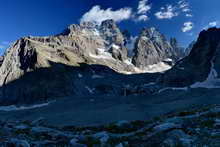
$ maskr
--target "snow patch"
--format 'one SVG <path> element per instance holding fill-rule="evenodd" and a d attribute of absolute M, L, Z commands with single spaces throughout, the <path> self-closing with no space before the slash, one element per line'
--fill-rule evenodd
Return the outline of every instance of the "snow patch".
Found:
<path fill-rule="evenodd" d="M 89 54 L 90 57 L 98 59 L 113 59 L 111 55 L 112 54 L 105 52 L 107 53 L 99 54 L 100 55 Z"/>
<path fill-rule="evenodd" d="M 149 82 L 151 83 L 144 84 L 144 86 L 149 86 L 157 84 L 154 82 Z"/>
<path fill-rule="evenodd" d="M 192 88 L 206 88 L 210 89 L 215 88 L 220 88 L 220 79 L 217 78 L 218 76 L 217 72 L 214 68 L 214 64 L 212 60 L 211 63 L 211 69 L 209 74 L 207 78 L 204 82 L 198 82 L 190 86 Z"/>
<path fill-rule="evenodd" d="M 114 59 L 110 53 L 105 50 L 107 49 L 101 48 L 97 48 L 98 55 L 97 53 L 97 55 L 90 53 L 89 54 L 90 57 L 98 59 Z"/>
<path fill-rule="evenodd" d="M 119 48 L 120 50 L 120 46 L 116 45 L 117 44 L 112 44 L 112 47 L 118 50 Z"/>
<path fill-rule="evenodd" d="M 81 78 L 83 77 L 83 75 L 79 73 L 78 72 L 78 77 Z"/>
<path fill-rule="evenodd" d="M 93 88 L 91 88 L 87 86 L 84 87 L 89 91 L 89 93 L 93 94 L 95 89 Z"/>
<path fill-rule="evenodd" d="M 94 74 L 93 76 L 92 74 L 92 79 L 99 79 L 104 78 L 104 77 L 100 75 Z"/>
<path fill-rule="evenodd" d="M 94 28 L 93 33 L 95 36 L 100 36 L 100 34 L 98 30 L 96 28 L 95 30 Z"/>
<path fill-rule="evenodd" d="M 26 110 L 39 108 L 47 106 L 51 103 L 53 102 L 49 102 L 47 103 L 39 104 L 28 106 L 19 106 L 19 107 L 14 105 L 6 106 L 0 106 L 0 111 L 4 111 L 8 112 L 13 111 Z"/>
<path fill-rule="evenodd" d="M 161 89 L 157 92 L 160 93 L 168 90 L 172 90 L 183 91 L 188 91 L 188 87 L 178 87 L 180 88 L 176 87 L 168 87 Z"/>
<path fill-rule="evenodd" d="M 205 88 L 209 89 L 220 88 L 220 79 L 216 78 L 218 77 L 217 71 L 214 68 L 214 64 L 212 60 L 211 62 L 211 69 L 209 74 L 206 80 L 202 82 L 197 82 L 193 84 L 188 87 L 177 88 L 175 87 L 167 87 L 159 90 L 158 93 L 160 93 L 167 90 L 182 90 L 186 91 L 190 88 Z"/>
<path fill-rule="evenodd" d="M 150 40 L 148 37 L 144 36 L 141 37 L 142 40 L 146 41 Z"/>
<path fill-rule="evenodd" d="M 134 65 L 132 64 L 132 60 L 133 59 L 129 58 L 125 60 L 124 59 L 124 63 L 128 65 Z"/>
<path fill-rule="evenodd" d="M 165 59 L 164 61 L 168 62 L 172 62 L 173 60 L 169 58 Z"/>
<path fill-rule="evenodd" d="M 163 72 L 168 70 L 173 66 L 168 65 L 163 62 L 159 62 L 159 63 L 151 65 L 148 66 L 143 69 L 138 69 L 140 68 L 135 67 L 135 71 L 139 73 L 150 73 Z"/>
<path fill-rule="evenodd" d="M 186 70 L 185 69 L 184 67 L 178 67 L 178 69 L 182 70 Z"/>

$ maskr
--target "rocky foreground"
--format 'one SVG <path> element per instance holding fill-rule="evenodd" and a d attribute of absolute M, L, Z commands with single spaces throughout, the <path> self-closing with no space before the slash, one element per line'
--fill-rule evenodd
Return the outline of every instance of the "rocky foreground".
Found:
<path fill-rule="evenodd" d="M 46 121 L 42 118 L 36 120 L 32 122 L 0 122 L 0 147 L 17 146 L 27 147 L 32 146 L 53 146 L 94 147 L 92 146 L 99 147 L 142 147 L 140 146 L 149 147 L 162 147 L 160 146 L 169 147 L 189 147 L 194 146 L 198 147 L 202 146 L 211 147 L 220 147 L 220 106 L 218 105 L 211 106 L 205 106 L 192 108 L 187 111 L 171 113 L 164 116 L 158 117 L 148 121 L 134 121 L 130 122 L 124 121 L 117 122 L 102 126 L 84 127 L 67 126 L 63 127 L 56 127 L 48 126 Z"/>

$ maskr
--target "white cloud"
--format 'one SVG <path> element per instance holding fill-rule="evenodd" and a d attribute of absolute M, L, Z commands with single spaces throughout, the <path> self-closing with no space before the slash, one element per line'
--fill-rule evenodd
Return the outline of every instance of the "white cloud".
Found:
<path fill-rule="evenodd" d="M 218 21 L 212 21 L 214 22 L 210 22 L 209 25 L 209 26 L 214 27 L 218 25 Z"/>
<path fill-rule="evenodd" d="M 188 21 L 190 22 L 186 22 L 183 24 L 182 31 L 183 32 L 188 32 L 192 30 L 194 26 L 193 22 L 192 22 Z"/>
<path fill-rule="evenodd" d="M 109 8 L 105 10 L 103 9 L 101 9 L 101 7 L 97 5 L 98 6 L 95 6 L 90 10 L 83 15 L 80 21 L 81 23 L 84 22 L 95 22 L 93 23 L 101 24 L 101 22 L 108 19 L 112 19 L 117 22 L 120 22 L 124 20 L 130 19 L 132 15 L 132 9 L 130 8 L 122 8 L 114 11 L 114 10 L 111 9 L 113 8 Z"/>
<path fill-rule="evenodd" d="M 193 17 L 193 15 L 191 14 L 187 14 L 184 16 L 189 17 Z"/>
<path fill-rule="evenodd" d="M 189 3 L 185 0 L 182 0 L 178 2 L 179 6 L 179 8 L 183 10 L 184 12 L 185 9 L 189 9 L 190 11 L 189 7 Z"/>
<path fill-rule="evenodd" d="M 160 11 L 156 12 L 155 15 L 158 19 L 171 19 L 176 16 L 178 16 L 178 13 L 176 12 L 176 8 L 171 5 L 167 5 L 166 7 L 161 7 Z"/>
<path fill-rule="evenodd" d="M 151 9 L 151 5 L 148 4 L 148 0 L 141 0 L 140 2 L 139 0 L 138 10 L 137 14 L 145 14 Z"/>
<path fill-rule="evenodd" d="M 139 17 L 138 15 L 137 21 L 146 21 L 150 18 L 146 15 L 140 15 Z"/>
<path fill-rule="evenodd" d="M 182 12 L 187 14 L 184 16 L 188 17 L 192 17 L 194 16 L 190 13 L 191 11 L 190 7 L 189 2 L 186 1 L 188 0 L 180 0 L 178 3 L 180 11 L 182 11 Z"/>
<path fill-rule="evenodd" d="M 148 0 L 140 0 L 138 6 L 135 18 L 136 21 L 145 21 L 149 20 L 148 14 L 151 9 L 151 4 L 148 4 Z"/>

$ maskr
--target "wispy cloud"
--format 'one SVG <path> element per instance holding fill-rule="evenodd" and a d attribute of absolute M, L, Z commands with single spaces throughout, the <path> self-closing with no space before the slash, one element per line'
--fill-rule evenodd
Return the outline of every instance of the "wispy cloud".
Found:
<path fill-rule="evenodd" d="M 218 21 L 213 21 L 209 23 L 209 26 L 211 27 L 215 27 L 220 23 Z"/>
<path fill-rule="evenodd" d="M 182 32 L 188 32 L 192 30 L 194 26 L 194 23 L 190 21 L 184 23 L 182 28 Z"/>
<path fill-rule="evenodd" d="M 193 15 L 192 15 L 189 3 L 185 0 L 181 0 L 176 3 L 171 5 L 172 4 L 167 4 L 167 5 L 160 8 L 160 11 L 156 12 L 155 14 L 156 18 L 161 19 L 172 19 L 174 17 L 178 16 L 183 13 L 184 13 L 185 17 L 193 17 Z"/>
<path fill-rule="evenodd" d="M 140 0 L 138 5 L 137 12 L 137 19 L 135 20 L 140 21 L 147 21 L 149 19 L 148 14 L 151 9 L 152 5 L 150 4 L 149 4 L 148 0 Z"/>
<path fill-rule="evenodd" d="M 176 12 L 176 7 L 175 7 L 172 5 L 166 5 L 165 7 L 161 7 L 160 11 L 156 12 L 155 15 L 158 19 L 172 19 L 174 17 L 178 16 L 178 12 Z"/>
<path fill-rule="evenodd" d="M 142 15 L 138 16 L 139 17 L 135 20 L 138 21 L 145 21 L 149 20 L 149 17 L 146 15 Z"/>
<path fill-rule="evenodd" d="M 93 22 L 97 24 L 101 24 L 101 22 L 108 19 L 112 19 L 116 21 L 117 22 L 119 22 L 130 19 L 136 21 L 145 21 L 149 20 L 150 13 L 152 8 L 152 3 L 149 2 L 149 0 L 139 0 L 136 11 L 133 11 L 131 7 L 125 7 L 120 9 L 114 10 L 112 8 L 102 9 L 101 6 L 97 5 L 92 7 L 89 11 L 84 14 L 80 20 L 81 24 L 83 22 Z M 188 1 L 186 0 L 180 0 L 175 3 L 170 4 L 160 7 L 159 11 L 153 12 L 157 19 L 171 19 L 180 15 L 180 14 L 184 14 L 184 16 L 188 18 L 193 16 L 191 12 L 190 5 Z"/>
<path fill-rule="evenodd" d="M 189 17 L 193 17 L 193 15 L 191 14 L 187 14 L 184 16 Z"/>
<path fill-rule="evenodd" d="M 82 17 L 80 21 L 81 23 L 84 22 L 93 22 L 97 24 L 101 24 L 101 22 L 108 19 L 112 19 L 117 22 L 120 22 L 124 20 L 130 19 L 132 15 L 132 9 L 130 8 L 123 8 L 116 10 L 112 10 L 112 8 L 104 9 L 97 5 L 97 6 L 92 7 L 92 9 L 85 13 Z"/>
<path fill-rule="evenodd" d="M 182 10 L 182 12 L 186 14 L 184 15 L 187 17 L 193 17 L 189 2 L 186 0 L 181 0 L 178 2 L 178 6 L 181 12 Z"/>
<path fill-rule="evenodd" d="M 190 12 L 191 11 L 190 8 L 189 3 L 185 0 L 181 0 L 178 2 L 179 6 L 179 7 L 182 11 L 183 12 Z"/>
<path fill-rule="evenodd" d="M 148 12 L 151 8 L 151 5 L 148 4 L 148 0 L 141 0 L 140 2 L 139 0 L 138 10 L 137 14 L 144 14 Z"/>

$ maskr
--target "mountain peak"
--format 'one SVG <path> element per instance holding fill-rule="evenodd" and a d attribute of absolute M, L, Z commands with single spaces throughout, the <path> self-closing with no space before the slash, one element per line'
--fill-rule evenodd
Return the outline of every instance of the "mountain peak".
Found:
<path fill-rule="evenodd" d="M 139 36 L 143 36 L 148 38 L 153 41 L 166 41 L 165 36 L 158 31 L 155 27 L 152 27 L 148 28 L 143 28 L 141 32 L 141 35 Z"/>
<path fill-rule="evenodd" d="M 104 20 L 101 24 L 102 27 L 112 28 L 116 28 L 117 27 L 116 22 L 112 19 L 107 19 L 109 20 Z"/>

